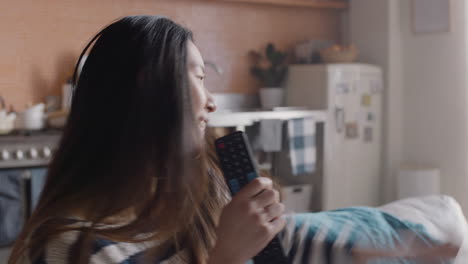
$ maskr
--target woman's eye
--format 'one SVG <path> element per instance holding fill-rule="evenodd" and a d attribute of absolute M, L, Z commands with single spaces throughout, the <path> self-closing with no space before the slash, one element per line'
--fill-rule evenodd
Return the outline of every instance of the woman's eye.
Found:
<path fill-rule="evenodd" d="M 205 76 L 200 76 L 202 75 L 196 77 L 203 81 L 205 78 Z"/>

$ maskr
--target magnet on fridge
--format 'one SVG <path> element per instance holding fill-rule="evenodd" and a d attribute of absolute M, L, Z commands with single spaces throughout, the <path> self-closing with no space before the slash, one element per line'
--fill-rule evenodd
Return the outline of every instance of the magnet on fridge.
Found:
<path fill-rule="evenodd" d="M 367 121 L 374 121 L 375 119 L 374 113 L 373 112 L 369 112 L 367 115 Z"/>
<path fill-rule="evenodd" d="M 373 128 L 371 127 L 365 127 L 364 130 L 364 136 L 363 134 L 364 142 L 365 142 L 369 143 L 373 141 Z"/>
<path fill-rule="evenodd" d="M 361 102 L 362 106 L 366 107 L 370 107 L 372 103 L 372 96 L 369 94 L 363 94 L 362 97 Z"/>
<path fill-rule="evenodd" d="M 350 139 L 354 139 L 358 138 L 359 134 L 358 123 L 356 122 L 349 122 L 351 123 L 346 123 L 346 138 Z"/>
<path fill-rule="evenodd" d="M 338 94 L 342 94 L 349 93 L 351 88 L 350 89 L 350 85 L 347 83 L 337 83 L 335 89 L 336 87 L 336 93 Z"/>

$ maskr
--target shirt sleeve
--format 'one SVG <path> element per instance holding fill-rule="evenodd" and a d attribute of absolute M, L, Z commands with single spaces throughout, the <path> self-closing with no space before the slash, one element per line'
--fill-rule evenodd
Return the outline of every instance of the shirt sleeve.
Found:
<path fill-rule="evenodd" d="M 68 262 L 70 249 L 77 240 L 79 235 L 79 231 L 69 231 L 64 233 L 49 241 L 44 250 L 42 254 L 38 259 L 33 262 L 33 264 L 62 264 Z"/>

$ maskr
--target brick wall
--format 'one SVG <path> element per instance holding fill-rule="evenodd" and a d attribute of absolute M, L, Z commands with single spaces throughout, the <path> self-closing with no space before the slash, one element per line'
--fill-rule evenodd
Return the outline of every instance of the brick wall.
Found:
<path fill-rule="evenodd" d="M 60 95 L 61 85 L 71 73 L 77 56 L 87 41 L 101 28 L 115 19 L 125 15 L 146 14 L 159 14 L 167 16 L 192 29 L 195 33 L 196 43 L 201 50 L 205 59 L 214 61 L 226 71 L 221 77 L 210 70 L 207 80 L 207 87 L 214 92 L 255 93 L 257 88 L 256 82 L 248 73 L 248 61 L 246 55 L 251 48 L 259 49 L 269 41 L 273 41 L 280 47 L 289 47 L 295 42 L 311 38 L 321 38 L 337 40 L 339 36 L 339 12 L 319 9 L 295 8 L 220 2 L 204 0 L 22 0 L 10 1 L 2 0 L 0 4 L 0 94 L 19 111 L 28 103 L 37 103 L 47 95 Z"/>

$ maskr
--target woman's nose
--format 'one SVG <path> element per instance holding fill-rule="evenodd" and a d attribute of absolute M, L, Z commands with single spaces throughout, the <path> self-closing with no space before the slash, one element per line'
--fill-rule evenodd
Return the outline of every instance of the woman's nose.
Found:
<path fill-rule="evenodd" d="M 209 91 L 207 91 L 207 101 L 206 108 L 209 113 L 214 112 L 216 111 L 217 107 L 216 105 L 213 97 Z"/>

